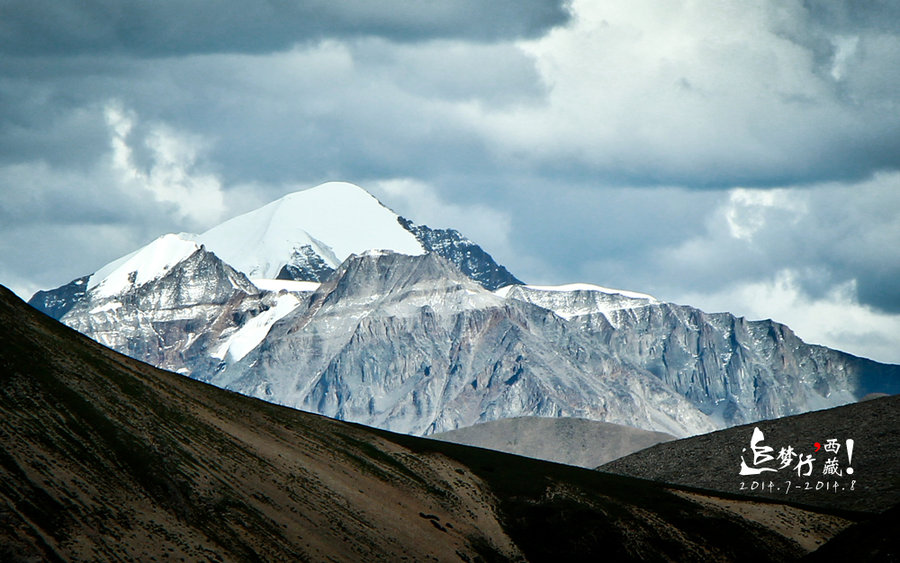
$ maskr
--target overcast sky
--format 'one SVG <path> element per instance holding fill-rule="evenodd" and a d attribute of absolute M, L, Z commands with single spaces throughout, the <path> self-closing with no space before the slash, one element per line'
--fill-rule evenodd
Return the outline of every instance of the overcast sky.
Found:
<path fill-rule="evenodd" d="M 900 362 L 900 3 L 889 1 L 650 1 L 561 3 L 541 0 L 426 2 L 344 0 L 0 0 L 0 281 L 24 298 L 87 273 L 169 231 L 197 232 L 286 194 L 333 179 L 358 183 L 402 215 L 429 226 L 458 228 L 526 282 L 547 284 L 581 281 L 651 293 L 665 300 L 785 322 L 804 339 L 879 360 Z"/>

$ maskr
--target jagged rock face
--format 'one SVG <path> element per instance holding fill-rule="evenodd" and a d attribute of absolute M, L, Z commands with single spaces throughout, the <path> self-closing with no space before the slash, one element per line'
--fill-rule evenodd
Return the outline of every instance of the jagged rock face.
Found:
<path fill-rule="evenodd" d="M 103 297 L 95 291 L 88 291 L 85 297 L 61 318 L 62 322 L 103 344 L 128 355 L 156 366 L 183 373 L 205 373 L 214 368 L 218 361 L 210 355 L 210 347 L 225 333 L 265 310 L 270 304 L 244 275 L 234 270 L 208 251 L 200 249 L 168 271 L 166 275 L 121 294 Z"/>
<path fill-rule="evenodd" d="M 505 286 L 522 283 L 504 267 L 496 263 L 492 257 L 479 246 L 453 229 L 432 229 L 424 225 L 416 225 L 400 216 L 398 220 L 402 226 L 413 234 L 428 252 L 434 252 L 456 266 L 461 272 L 478 283 L 485 288 L 492 291 Z"/>
<path fill-rule="evenodd" d="M 649 297 L 644 298 L 593 291 L 551 291 L 516 286 L 507 293 L 508 297 L 542 305 L 556 310 L 618 360 L 645 369 L 676 390 L 723 427 L 847 404 L 875 388 L 900 392 L 900 374 L 895 368 L 891 377 L 882 365 L 822 347 L 805 344 L 786 326 L 770 321 L 749 321 L 726 313 L 708 314 L 694 308 L 659 302 Z"/>
<path fill-rule="evenodd" d="M 618 357 L 638 363 L 671 385 L 705 411 L 721 419 L 725 426 L 772 418 L 846 404 L 856 399 L 847 368 L 837 354 L 823 355 L 801 341 L 786 327 L 769 321 L 751 322 L 726 314 L 708 315 L 696 309 L 668 304 L 617 311 L 611 314 L 616 329 L 598 334 Z"/>
<path fill-rule="evenodd" d="M 671 389 L 650 374 L 621 365 L 549 311 L 528 304 L 500 298 L 460 275 L 450 264 L 433 254 L 415 257 L 385 253 L 350 258 L 311 298 L 309 309 L 290 314 L 273 327 L 263 345 L 209 380 L 213 383 L 246 394 L 338 418 L 406 433 L 425 434 L 513 416 L 571 416 L 601 420 L 687 435 L 712 429 L 708 419 Z"/>
<path fill-rule="evenodd" d="M 28 304 L 55 319 L 59 319 L 85 297 L 87 289 L 87 284 L 90 276 L 88 275 L 76 279 L 58 288 L 52 290 L 36 292 L 28 302 Z"/>
<path fill-rule="evenodd" d="M 335 269 L 327 264 L 325 261 L 315 250 L 311 245 L 302 245 L 293 251 L 288 261 L 279 272 L 275 279 L 302 281 L 310 281 L 321 282 L 326 280 L 333 274 Z"/>

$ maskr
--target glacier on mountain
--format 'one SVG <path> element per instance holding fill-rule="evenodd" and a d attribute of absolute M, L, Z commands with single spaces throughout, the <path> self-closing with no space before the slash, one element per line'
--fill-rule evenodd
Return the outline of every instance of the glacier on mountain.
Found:
<path fill-rule="evenodd" d="M 501 296 L 528 302 L 551 310 L 562 317 L 568 319 L 587 314 L 602 314 L 610 321 L 612 317 L 611 312 L 660 303 L 656 299 L 649 295 L 629 291 L 607 288 L 591 284 L 577 283 L 555 286 L 519 285 L 511 285 L 500 288 L 495 292 Z"/>
<path fill-rule="evenodd" d="M 224 340 L 210 355 L 215 358 L 231 363 L 239 360 L 263 341 L 271 328 L 276 322 L 299 307 L 302 301 L 290 293 L 283 292 L 276 296 L 271 306 L 246 322 L 241 326 L 222 333 Z"/>

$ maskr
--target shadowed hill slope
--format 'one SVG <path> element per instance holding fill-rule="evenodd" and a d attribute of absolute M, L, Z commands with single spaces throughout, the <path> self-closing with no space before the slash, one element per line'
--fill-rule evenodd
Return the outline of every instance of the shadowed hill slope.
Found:
<path fill-rule="evenodd" d="M 243 397 L 131 360 L 97 344 L 26 306 L 5 288 L 0 292 L 0 560 L 147 560 L 153 558 L 200 560 L 539 560 L 793 560 L 852 523 L 845 517 L 765 503 L 728 501 L 757 511 L 753 517 L 648 482 L 467 447 L 371 430 Z"/>
<path fill-rule="evenodd" d="M 897 532 L 900 528 L 900 504 L 878 515 L 852 526 L 839 534 L 823 546 L 802 560 L 816 562 L 846 561 L 871 561 L 894 562 L 900 561 L 900 536 Z"/>

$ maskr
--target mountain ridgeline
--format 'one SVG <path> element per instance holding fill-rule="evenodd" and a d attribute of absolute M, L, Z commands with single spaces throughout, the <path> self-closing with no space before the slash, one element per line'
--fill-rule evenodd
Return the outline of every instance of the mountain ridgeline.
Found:
<path fill-rule="evenodd" d="M 508 289 L 506 296 L 552 309 L 623 363 L 639 366 L 653 374 L 714 419 L 720 427 L 779 417 L 851 403 L 873 392 L 900 393 L 900 366 L 883 364 L 819 346 L 806 344 L 785 325 L 770 320 L 752 321 L 726 313 L 706 313 L 696 308 L 657 301 L 650 296 L 628 292 L 610 294 L 587 286 L 574 286 L 561 290 L 515 286 Z"/>
<path fill-rule="evenodd" d="M 492 257 L 479 246 L 453 229 L 432 229 L 425 225 L 416 225 L 402 217 L 398 217 L 398 221 L 401 226 L 415 236 L 424 249 L 428 252 L 437 254 L 456 266 L 462 273 L 488 290 L 496 290 L 506 285 L 523 284 L 504 267 L 496 263 Z M 311 245 L 302 245 L 295 250 L 288 261 L 279 272 L 277 279 L 304 281 L 323 282 L 334 273 L 335 269 L 328 265 Z"/>
<path fill-rule="evenodd" d="M 361 188 L 339 182 L 296 193 L 197 235 L 168 235 L 58 290 L 37 293 L 30 303 L 107 346 L 154 365 L 268 401 L 399 432 L 424 435 L 500 419 L 523 416 L 574 417 L 620 424 L 682 437 L 734 425 L 850 403 L 871 392 L 900 393 L 900 366 L 881 364 L 803 342 L 785 326 L 771 321 L 749 321 L 726 313 L 708 314 L 691 307 L 661 302 L 647 295 L 583 284 L 552 287 L 525 286 L 475 244 L 453 230 L 417 226 L 387 209 Z"/>
<path fill-rule="evenodd" d="M 456 266 L 462 273 L 485 288 L 492 291 L 510 285 L 518 285 L 523 283 L 509 272 L 505 267 L 496 263 L 491 256 L 479 246 L 453 229 L 432 229 L 424 225 L 415 225 L 409 220 L 398 216 L 399 223 L 416 237 L 426 251 L 437 254 Z"/>
<path fill-rule="evenodd" d="M 51 317 L 55 319 L 59 319 L 73 307 L 78 303 L 85 299 L 86 295 L 87 285 L 90 275 L 73 280 L 60 287 L 46 291 L 37 291 L 28 302 L 32 306 Z"/>
<path fill-rule="evenodd" d="M 434 434 L 429 438 L 495 450 L 587 468 L 594 468 L 610 461 L 647 448 L 658 443 L 674 439 L 670 434 L 648 431 L 626 426 L 577 418 L 518 417 L 487 422 L 451 431 Z"/>

